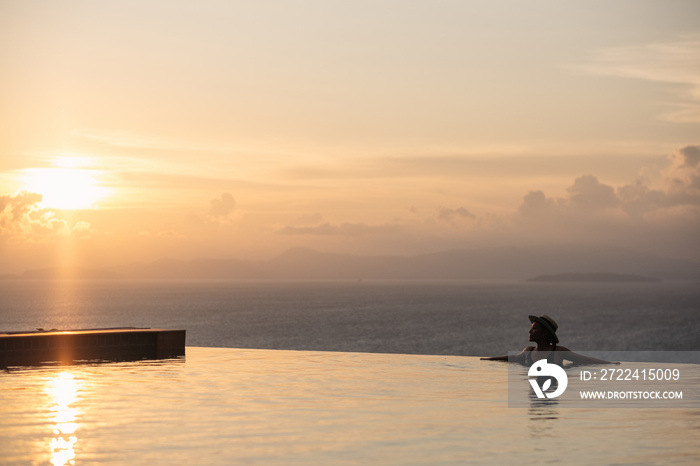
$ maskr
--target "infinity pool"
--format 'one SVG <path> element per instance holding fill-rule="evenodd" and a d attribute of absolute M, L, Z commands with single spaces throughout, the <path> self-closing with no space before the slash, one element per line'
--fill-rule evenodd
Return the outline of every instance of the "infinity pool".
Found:
<path fill-rule="evenodd" d="M 508 371 L 504 365 L 466 357 L 206 348 L 188 347 L 185 359 L 17 369 L 0 373 L 1 464 L 249 464 L 510 464 L 554 463 L 569 464 L 691 464 L 700 462 L 700 409 L 565 408 L 537 403 L 519 409 L 508 406 Z"/>

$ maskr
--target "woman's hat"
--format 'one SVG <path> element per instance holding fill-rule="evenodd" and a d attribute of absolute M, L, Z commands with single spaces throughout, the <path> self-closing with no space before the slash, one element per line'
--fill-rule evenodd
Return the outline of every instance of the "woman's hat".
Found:
<path fill-rule="evenodd" d="M 550 317 L 546 315 L 536 316 L 530 314 L 529 319 L 531 323 L 537 322 L 541 324 L 553 337 L 556 343 L 559 341 L 556 335 L 556 331 L 558 328 L 558 326 L 554 320 Z"/>

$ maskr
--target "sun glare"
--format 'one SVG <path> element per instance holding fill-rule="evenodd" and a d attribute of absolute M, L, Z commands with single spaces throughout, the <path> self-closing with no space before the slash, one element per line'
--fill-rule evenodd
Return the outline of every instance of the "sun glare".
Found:
<path fill-rule="evenodd" d="M 31 192 L 38 193 L 43 196 L 41 207 L 46 208 L 64 209 L 69 210 L 94 208 L 97 202 L 108 194 L 108 189 L 99 185 L 98 178 L 101 173 L 99 170 L 75 167 L 65 163 L 66 166 L 39 168 L 30 168 L 23 170 L 23 189 Z"/>

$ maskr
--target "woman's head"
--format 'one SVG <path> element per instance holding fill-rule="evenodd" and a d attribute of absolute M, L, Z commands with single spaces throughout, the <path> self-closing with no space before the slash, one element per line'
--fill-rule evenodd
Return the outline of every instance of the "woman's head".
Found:
<path fill-rule="evenodd" d="M 530 314 L 529 319 L 532 324 L 530 335 L 531 340 L 535 341 L 541 339 L 545 339 L 548 343 L 555 344 L 559 342 L 556 332 L 558 328 L 558 326 L 552 318 L 546 315 L 536 316 Z"/>

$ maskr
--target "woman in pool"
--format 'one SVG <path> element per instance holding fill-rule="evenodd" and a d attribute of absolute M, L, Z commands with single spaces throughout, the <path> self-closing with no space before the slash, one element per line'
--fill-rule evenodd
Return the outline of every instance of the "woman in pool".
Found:
<path fill-rule="evenodd" d="M 581 355 L 574 352 L 565 347 L 558 345 L 559 340 L 556 334 L 558 326 L 552 318 L 546 315 L 536 316 L 530 314 L 529 319 L 532 324 L 529 333 L 529 341 L 535 342 L 536 346 L 529 346 L 522 350 L 518 355 L 512 356 L 504 356 L 481 358 L 483 360 L 492 360 L 516 362 L 529 366 L 535 362 L 544 359 L 548 362 L 562 366 L 564 361 L 567 360 L 575 364 L 619 364 L 619 362 L 613 362 Z"/>

